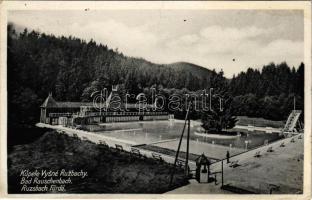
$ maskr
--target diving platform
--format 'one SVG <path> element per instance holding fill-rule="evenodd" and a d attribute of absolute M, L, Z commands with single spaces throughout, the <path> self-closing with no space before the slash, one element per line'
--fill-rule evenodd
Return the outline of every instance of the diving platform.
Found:
<path fill-rule="evenodd" d="M 283 135 L 286 137 L 288 137 L 294 134 L 296 134 L 298 133 L 297 126 L 298 124 L 301 129 L 301 122 L 300 124 L 299 118 L 302 112 L 301 110 L 293 110 L 288 117 L 288 118 L 284 127 L 282 131 Z"/>

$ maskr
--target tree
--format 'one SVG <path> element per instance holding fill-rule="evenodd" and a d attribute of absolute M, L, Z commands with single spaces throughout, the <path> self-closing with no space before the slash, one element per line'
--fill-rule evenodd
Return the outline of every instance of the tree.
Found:
<path fill-rule="evenodd" d="M 226 94 L 223 94 L 223 95 L 216 98 L 212 98 L 212 108 L 207 111 L 203 111 L 202 114 L 201 121 L 202 119 L 202 126 L 207 132 L 218 133 L 222 132 L 225 129 L 230 129 L 234 127 L 237 121 L 236 117 L 234 115 L 233 117 L 232 101 L 232 97 Z M 220 97 L 221 99 L 221 106 L 220 103 Z"/>
<path fill-rule="evenodd" d="M 149 89 L 155 84 L 158 92 L 164 93 L 166 98 L 172 94 L 184 94 L 186 87 L 189 93 L 204 89 L 219 88 L 230 92 L 233 99 L 230 116 L 235 115 L 245 115 L 280 120 L 287 117 L 291 102 L 290 96 L 296 96 L 296 102 L 298 109 L 304 107 L 304 63 L 300 64 L 299 68 L 291 68 L 285 63 L 277 64 L 273 63 L 263 66 L 262 70 L 250 69 L 235 76 L 231 80 L 225 78 L 222 71 L 211 70 L 189 63 L 155 64 L 141 58 L 128 57 L 119 52 L 109 49 L 105 44 L 98 44 L 94 41 L 85 41 L 72 36 L 68 37 L 63 36 L 59 37 L 30 30 L 15 31 L 14 25 L 8 24 L 7 66 L 8 108 L 9 106 L 8 116 L 11 121 L 19 125 L 36 123 L 39 118 L 34 118 L 27 122 L 23 121 L 19 113 L 34 113 L 39 116 L 40 112 L 39 106 L 51 91 L 58 101 L 91 101 L 90 95 L 95 91 L 105 88 L 110 90 L 112 84 L 124 85 L 122 91 L 137 95 L 145 89 Z M 26 89 L 22 95 L 37 98 L 26 98 L 32 106 L 20 105 L 22 99 L 19 98 L 22 89 Z M 178 111 L 174 113 L 176 117 L 184 118 L 185 112 Z M 191 116 L 198 119 L 198 113 L 191 113 Z M 217 116 L 225 114 L 216 113 Z"/>

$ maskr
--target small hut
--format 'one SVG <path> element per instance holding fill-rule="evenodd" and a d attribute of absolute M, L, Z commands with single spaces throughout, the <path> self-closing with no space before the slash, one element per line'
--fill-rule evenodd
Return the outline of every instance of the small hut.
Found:
<path fill-rule="evenodd" d="M 195 161 L 196 161 L 196 180 L 200 183 L 207 183 L 209 182 L 210 170 L 210 165 L 211 163 L 209 159 L 203 154 L 198 157 Z"/>

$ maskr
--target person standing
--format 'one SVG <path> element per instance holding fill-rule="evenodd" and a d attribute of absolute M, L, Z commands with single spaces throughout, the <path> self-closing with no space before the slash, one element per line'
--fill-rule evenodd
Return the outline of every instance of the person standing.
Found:
<path fill-rule="evenodd" d="M 227 163 L 231 162 L 229 161 L 230 155 L 229 151 L 228 150 L 226 154 Z"/>

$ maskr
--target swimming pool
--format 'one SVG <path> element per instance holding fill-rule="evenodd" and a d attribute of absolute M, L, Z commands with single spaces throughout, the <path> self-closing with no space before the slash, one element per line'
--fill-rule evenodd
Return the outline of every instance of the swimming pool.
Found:
<path fill-rule="evenodd" d="M 98 130 L 97 133 L 116 138 L 128 140 L 136 143 L 137 144 L 148 144 L 160 142 L 160 141 L 177 139 L 180 137 L 184 124 L 180 122 L 172 122 L 165 120 L 167 121 L 133 122 L 122 123 L 104 124 L 100 125 L 100 132 Z M 195 130 L 201 125 L 194 125 L 190 130 L 190 139 L 197 142 L 204 143 L 220 145 L 229 147 L 230 145 L 234 148 L 246 148 L 246 141 L 248 141 L 247 148 L 250 149 L 264 144 L 266 140 L 270 143 L 279 139 L 283 137 L 277 133 L 273 133 L 257 132 L 255 131 L 247 133 L 244 133 L 239 137 L 232 139 L 209 138 L 198 136 L 194 134 Z M 184 133 L 185 138 L 187 134 L 187 127 Z M 91 129 L 96 130 L 95 126 L 99 125 L 90 125 L 94 127 Z"/>

